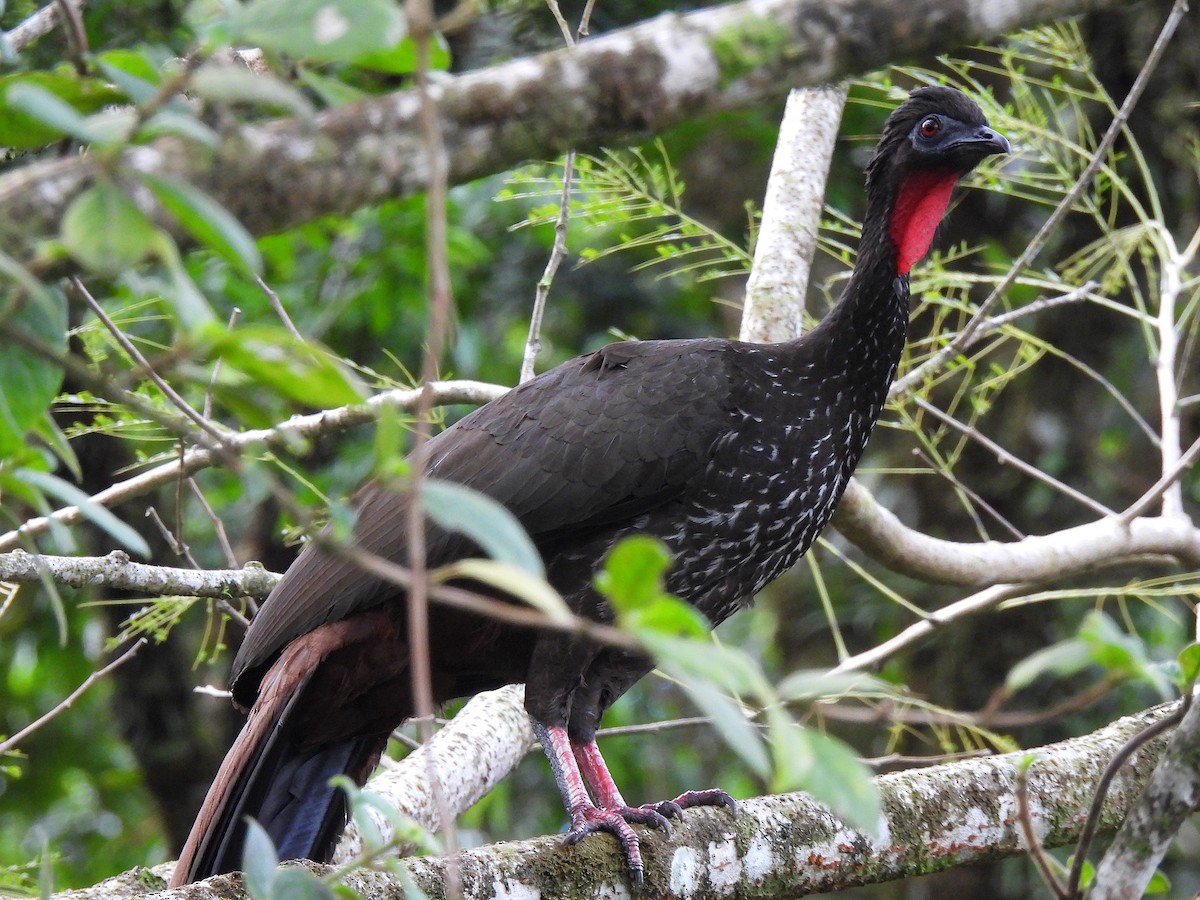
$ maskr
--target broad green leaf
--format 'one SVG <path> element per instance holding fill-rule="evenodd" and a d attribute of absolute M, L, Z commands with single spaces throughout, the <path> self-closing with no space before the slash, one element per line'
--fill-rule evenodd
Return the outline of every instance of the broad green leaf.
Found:
<path fill-rule="evenodd" d="M 1200 677 L 1200 643 L 1194 642 L 1184 647 L 1177 656 L 1179 668 L 1179 685 L 1186 690 Z"/>
<path fill-rule="evenodd" d="M 134 101 L 140 103 L 152 96 L 161 82 L 161 75 L 155 62 L 146 51 L 119 48 L 102 52 L 96 58 L 97 65 L 103 73 L 117 84 Z M 152 93 L 146 96 L 135 96 L 126 89 L 126 85 L 119 80 L 123 77 L 129 77 L 148 87 Z M 137 86 L 137 91 L 140 95 L 144 88 Z"/>
<path fill-rule="evenodd" d="M 348 62 L 372 52 L 394 47 L 405 34 L 406 23 L 399 5 L 389 0 L 255 0 L 236 14 L 234 26 L 239 38 L 253 45 L 298 57 L 331 62 Z"/>
<path fill-rule="evenodd" d="M 299 91 L 272 75 L 255 73 L 243 68 L 231 65 L 207 64 L 198 69 L 193 75 L 189 83 L 190 90 L 200 97 L 219 103 L 242 103 L 260 107 L 288 111 L 299 118 L 310 119 L 315 112 L 308 99 Z"/>
<path fill-rule="evenodd" d="M 12 458 L 24 447 L 27 433 L 43 420 L 62 382 L 63 372 L 59 364 L 8 340 L 0 357 L 0 458 Z M 0 306 L 0 315 L 4 315 L 8 329 L 26 334 L 61 352 L 66 351 L 66 304 L 61 294 L 46 290 L 8 257 L 0 253 L 0 285 L 9 277 L 23 286 L 23 291 L 0 290 L 0 297 L 14 298 L 23 297 L 23 302 L 11 313 L 6 306 Z"/>
<path fill-rule="evenodd" d="M 262 269 L 262 260 L 254 240 L 238 220 L 223 207 L 201 191 L 186 183 L 144 173 L 141 177 L 158 199 L 178 220 L 184 229 L 202 245 L 215 251 L 250 275 L 259 274 Z"/>
<path fill-rule="evenodd" d="M 326 76 L 306 67 L 301 67 L 298 72 L 298 76 L 302 83 L 316 94 L 324 105 L 332 107 L 354 102 L 369 96 L 365 91 L 334 78 Z"/>
<path fill-rule="evenodd" d="M 681 684 L 691 700 L 703 714 L 711 718 L 715 729 L 720 736 L 749 767 L 756 776 L 765 780 L 769 778 L 771 769 L 770 758 L 763 740 L 757 729 L 747 718 L 741 706 L 718 690 L 710 683 L 697 683 L 691 680 L 682 680 Z"/>
<path fill-rule="evenodd" d="M 1172 888 L 1172 884 L 1168 876 L 1159 869 L 1152 876 L 1144 890 L 1144 895 L 1150 895 L 1169 894 Z"/>
<path fill-rule="evenodd" d="M 83 474 L 77 457 L 65 434 L 64 434 L 48 409 L 43 416 L 34 422 L 33 432 L 38 435 L 53 452 L 68 470 L 76 481 L 82 481 Z M 1 381 L 4 375 L 0 375 Z"/>
<path fill-rule="evenodd" d="M 172 134 L 195 142 L 211 149 L 215 149 L 218 142 L 218 135 L 213 129 L 190 113 L 167 108 L 159 111 L 149 118 L 138 131 L 138 137 L 148 140 L 162 134 Z"/>
<path fill-rule="evenodd" d="M 827 670 L 798 670 L 791 673 L 775 686 L 775 690 L 780 699 L 787 701 L 812 701 L 833 696 L 867 692 L 893 694 L 898 693 L 894 685 L 864 673 L 834 673 Z"/>
<path fill-rule="evenodd" d="M 623 539 L 609 552 L 600 571 L 596 577 L 596 586 L 619 612 L 631 610 L 648 604 L 664 594 L 663 580 L 671 560 L 670 555 L 663 543 L 653 538 L 639 535 Z"/>
<path fill-rule="evenodd" d="M 771 742 L 775 751 L 776 775 L 773 792 L 795 789 L 803 790 L 828 807 L 849 825 L 877 839 L 883 837 L 884 823 L 881 799 L 871 771 L 850 746 L 835 738 L 812 729 L 799 727 L 777 707 L 771 709 Z"/>
<path fill-rule="evenodd" d="M 541 556 L 519 520 L 504 506 L 486 495 L 465 486 L 431 477 L 422 484 L 422 500 L 427 515 L 442 528 L 465 535 L 480 547 L 492 559 L 509 563 L 542 579 L 545 573 Z"/>
<path fill-rule="evenodd" d="M 314 874 L 299 866 L 283 866 L 276 871 L 272 880 L 270 900 L 338 900 L 337 895 L 332 888 Z"/>
<path fill-rule="evenodd" d="M 702 679 L 718 686 L 726 692 L 754 698 L 765 704 L 773 700 L 773 692 L 759 665 L 744 651 L 739 648 L 718 644 L 707 634 L 700 638 L 675 636 L 644 631 L 636 633 L 638 638 L 652 654 L 660 668 L 682 681 Z"/>
<path fill-rule="evenodd" d="M 281 326 L 263 325 L 248 325 L 231 330 L 213 327 L 208 334 L 210 356 L 220 358 L 230 368 L 247 376 L 257 389 L 267 388 L 304 405 L 317 408 L 331 408 L 363 402 L 365 389 L 354 374 L 331 354 L 313 343 L 299 340 Z"/>
<path fill-rule="evenodd" d="M 38 84 L 29 82 L 19 82 L 9 86 L 4 93 L 4 104 L 8 109 L 27 116 L 51 131 L 54 136 L 67 135 L 87 143 L 102 142 L 105 137 L 89 123 L 88 119 L 73 106 L 48 89 Z"/>
<path fill-rule="evenodd" d="M 115 84 L 130 101 L 136 104 L 143 104 L 158 94 L 158 75 L 144 58 L 131 51 L 111 51 L 97 58 L 97 65 L 103 74 Z"/>
<path fill-rule="evenodd" d="M 248 819 L 243 850 L 242 867 L 247 893 L 255 900 L 272 900 L 273 894 L 272 890 L 279 862 L 276 850 L 270 837 L 260 824 L 253 819 Z"/>
<path fill-rule="evenodd" d="M 64 67 L 53 71 L 18 73 L 0 76 L 0 146 L 22 149 L 40 147 L 60 138 L 66 131 L 56 122 L 47 122 L 23 109 L 23 104 L 31 103 L 39 107 L 38 98 L 48 94 L 53 98 L 48 107 L 56 109 L 74 128 L 83 123 L 83 129 L 89 130 L 84 116 L 125 98 L 110 85 L 93 79 L 81 79 L 69 68 Z M 8 93 L 15 88 L 17 92 L 12 99 Z M 66 105 L 67 110 L 62 110 L 60 105 Z"/>
<path fill-rule="evenodd" d="M 15 474 L 21 479 L 64 503 L 77 506 L 81 514 L 127 549 L 144 558 L 150 557 L 150 549 L 140 534 L 105 507 L 95 502 L 83 491 L 53 474 L 32 469 L 24 469 Z"/>
<path fill-rule="evenodd" d="M 108 182 L 101 182 L 90 187 L 72 201 L 63 217 L 61 239 L 73 257 L 88 269 L 109 276 L 118 274 L 144 259 L 154 247 L 155 227 L 121 189 Z"/>
<path fill-rule="evenodd" d="M 1090 648 L 1082 641 L 1074 637 L 1038 650 L 1013 666 L 1006 679 L 1006 688 L 1010 693 L 1026 688 L 1042 675 L 1052 674 L 1058 677 L 1065 677 L 1083 670 L 1094 662 Z"/>
<path fill-rule="evenodd" d="M 169 276 L 169 288 L 164 293 L 164 299 L 170 303 L 184 328 L 189 331 L 196 332 L 215 323 L 216 317 L 207 300 L 193 281 L 171 237 L 166 232 L 160 231 L 155 234 L 154 246 L 156 254 L 163 264 Z"/>
<path fill-rule="evenodd" d="M 395 46 L 388 49 L 375 51 L 357 57 L 352 61 L 357 66 L 391 74 L 403 75 L 414 73 L 417 69 L 417 52 L 416 41 L 407 36 Z M 429 68 L 435 71 L 444 71 L 450 67 L 451 57 L 448 45 L 440 34 L 436 34 L 430 43 Z"/>
<path fill-rule="evenodd" d="M 556 622 L 571 623 L 574 617 L 563 599 L 553 587 L 541 577 L 520 566 L 491 559 L 470 558 L 458 561 L 433 571 L 430 576 L 441 583 L 458 579 L 468 579 L 490 586 L 526 603 Z"/>

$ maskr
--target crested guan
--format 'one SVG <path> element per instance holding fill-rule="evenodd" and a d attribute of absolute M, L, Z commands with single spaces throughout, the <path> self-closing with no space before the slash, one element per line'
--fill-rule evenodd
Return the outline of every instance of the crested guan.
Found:
<path fill-rule="evenodd" d="M 480 408 L 426 445 L 428 476 L 465 484 L 501 502 L 521 521 L 544 557 L 548 579 L 577 613 L 603 622 L 613 617 L 592 582 L 600 562 L 620 538 L 639 533 L 659 537 L 673 554 L 665 587 L 719 624 L 797 560 L 826 525 L 864 449 L 898 364 L 907 329 L 910 267 L 926 253 L 956 181 L 986 156 L 1010 150 L 973 101 L 954 89 L 924 86 L 891 113 L 867 171 L 868 202 L 857 265 L 840 300 L 817 327 L 795 341 L 761 345 L 721 339 L 620 342 L 564 363 Z M 255 616 L 232 667 L 232 697 L 250 716 L 214 781 L 174 873 L 173 886 L 239 868 L 247 815 L 264 825 L 283 858 L 327 860 L 346 822 L 345 797 L 327 782 L 343 772 L 362 784 L 378 760 L 391 730 L 412 713 L 405 593 L 314 542 L 302 552 Z M 610 776 L 594 738 L 604 710 L 652 668 L 649 657 L 570 634 L 524 629 L 437 605 L 429 609 L 433 688 L 438 702 L 511 683 L 526 682 L 526 703 L 571 818 L 570 841 L 602 829 L 618 838 L 635 883 L 643 878 L 639 839 L 630 822 L 661 826 L 687 806 L 734 803 L 723 791 L 697 791 L 663 803 L 629 807 Z M 355 540 L 364 550 L 404 564 L 408 557 L 406 497 L 395 490 L 370 482 L 355 495 Z M 428 524 L 427 561 L 432 568 L 479 552 L 466 538 Z"/>

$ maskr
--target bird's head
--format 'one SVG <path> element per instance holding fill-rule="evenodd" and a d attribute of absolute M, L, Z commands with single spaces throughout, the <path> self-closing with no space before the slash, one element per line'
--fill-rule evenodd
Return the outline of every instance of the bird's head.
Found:
<path fill-rule="evenodd" d="M 874 156 L 867 167 L 868 193 L 887 208 L 888 234 L 897 252 L 897 274 L 905 275 L 916 261 L 925 255 L 945 211 L 954 184 L 987 156 L 1010 152 L 1009 142 L 989 126 L 981 108 L 962 92 L 942 85 L 917 88 L 888 118 Z"/>

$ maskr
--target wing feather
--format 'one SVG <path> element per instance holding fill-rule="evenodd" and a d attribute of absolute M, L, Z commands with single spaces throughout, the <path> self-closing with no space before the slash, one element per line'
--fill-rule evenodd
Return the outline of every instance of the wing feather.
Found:
<path fill-rule="evenodd" d="M 567 362 L 481 407 L 429 442 L 429 475 L 467 485 L 506 505 L 538 543 L 547 548 L 632 519 L 678 495 L 708 461 L 713 445 L 730 427 L 728 342 L 718 340 L 618 343 Z M 234 665 L 234 677 L 250 675 L 238 688 L 239 699 L 256 691 L 260 671 L 294 638 L 322 624 L 385 601 L 397 594 L 396 588 L 311 544 L 303 551 L 264 604 L 246 636 Z M 363 548 L 402 564 L 408 559 L 406 498 L 370 482 L 356 496 L 356 539 Z M 439 566 L 472 551 L 470 541 L 429 525 L 427 553 L 429 566 Z"/>

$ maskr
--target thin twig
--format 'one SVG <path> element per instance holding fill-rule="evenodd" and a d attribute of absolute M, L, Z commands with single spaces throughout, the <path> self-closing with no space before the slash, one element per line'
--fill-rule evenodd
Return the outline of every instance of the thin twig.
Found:
<path fill-rule="evenodd" d="M 64 31 L 67 37 L 67 42 L 71 59 L 77 75 L 82 76 L 87 74 L 86 56 L 88 49 L 88 39 L 83 24 L 79 9 L 72 5 L 71 0 L 56 0 L 59 10 L 59 20 L 65 24 Z"/>
<path fill-rule="evenodd" d="M 224 443 L 228 434 L 199 413 L 161 377 L 147 359 L 112 320 L 86 288 L 78 277 L 72 277 L 71 282 L 76 291 L 113 337 L 120 347 L 141 370 L 186 417 L 211 436 L 220 444 Z"/>
<path fill-rule="evenodd" d="M 1115 512 L 1087 495 L 1058 480 L 1029 463 L 1022 460 L 976 429 L 958 420 L 923 398 L 919 397 L 913 399 L 918 407 L 983 446 L 995 455 L 1000 463 L 1010 465 L 1035 479 L 1040 481 L 1102 516 L 1116 516 Z"/>
<path fill-rule="evenodd" d="M 1015 787 L 1018 820 L 1029 852 L 1044 882 L 1058 900 L 1065 900 L 1070 896 L 1056 876 L 1046 853 L 1034 830 L 1030 811 L 1028 791 L 1028 767 L 1018 770 Z"/>
<path fill-rule="evenodd" d="M 573 149 L 567 151 L 563 158 L 563 176 L 559 207 L 554 226 L 554 237 L 550 255 L 542 275 L 537 284 L 519 378 L 521 384 L 534 377 L 537 357 L 541 349 L 541 328 L 548 296 L 556 274 L 567 253 L 566 240 L 570 214 L 570 203 L 574 171 L 575 153 Z M 574 48 L 576 42 L 556 0 L 545 0 L 569 48 Z M 589 1 L 580 26 L 580 34 L 585 33 L 592 5 Z"/>
<path fill-rule="evenodd" d="M 448 255 L 447 193 L 448 189 L 448 158 L 429 78 L 434 22 L 431 0 L 408 0 L 409 33 L 416 45 L 416 86 L 420 103 L 420 131 L 430 170 L 425 200 L 426 252 L 427 278 L 430 304 L 426 346 L 422 364 L 422 390 L 418 400 L 410 464 L 408 520 L 408 559 L 411 579 L 407 589 L 409 662 L 412 685 L 414 715 L 430 719 L 434 712 L 428 602 L 430 589 L 426 556 L 426 522 L 421 494 L 426 464 L 424 449 L 432 431 L 431 414 L 434 400 L 428 385 L 436 378 L 450 323 L 452 302 Z M 435 801 L 442 813 L 444 850 L 451 855 L 458 849 L 457 831 L 439 780 L 433 770 L 429 773 Z M 447 896 L 461 895 L 461 882 L 456 868 L 451 868 Z M 421 725 L 422 740 L 428 741 L 433 733 L 430 725 Z"/>
<path fill-rule="evenodd" d="M 274 312 L 291 335 L 298 341 L 303 343 L 305 339 L 296 327 L 282 303 L 277 293 L 265 282 L 261 276 L 256 276 L 256 282 L 268 299 Z"/>
<path fill-rule="evenodd" d="M 34 732 L 38 730 L 58 715 L 70 707 L 93 685 L 100 679 L 128 661 L 147 643 L 147 638 L 140 638 L 119 656 L 99 670 L 90 674 L 80 686 L 52 709 L 24 728 L 0 743 L 0 754 L 4 754 Z"/>
<path fill-rule="evenodd" d="M 864 670 L 878 666 L 896 653 L 933 633 L 937 629 L 961 618 L 991 609 L 1008 599 L 1020 595 L 1031 586 L 1024 584 L 1002 584 L 990 586 L 930 614 L 924 619 L 913 624 L 897 635 L 865 651 L 843 660 L 830 671 L 837 673 Z"/>
<path fill-rule="evenodd" d="M 555 223 L 553 244 L 544 272 L 535 289 L 535 296 L 519 379 L 522 383 L 534 377 L 537 357 L 541 349 L 540 335 L 543 317 L 550 289 L 558 269 L 567 254 L 566 240 L 570 211 L 570 201 L 574 171 L 575 151 L 570 149 L 563 157 L 563 180 L 558 213 Z"/>
<path fill-rule="evenodd" d="M 1172 469 L 1168 471 L 1137 500 L 1119 515 L 1120 520 L 1127 524 L 1143 515 L 1169 487 L 1178 481 L 1196 462 L 1200 455 L 1200 439 L 1199 437 L 1179 459 Z"/>

